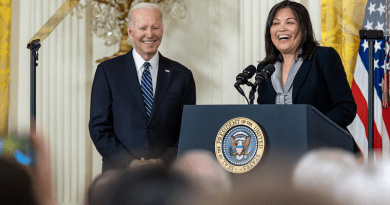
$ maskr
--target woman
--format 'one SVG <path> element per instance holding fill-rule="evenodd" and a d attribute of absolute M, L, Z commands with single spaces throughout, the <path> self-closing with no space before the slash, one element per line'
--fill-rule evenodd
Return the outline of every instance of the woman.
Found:
<path fill-rule="evenodd" d="M 271 10 L 267 19 L 265 39 L 266 55 L 265 59 L 258 65 L 257 71 L 259 72 L 267 65 L 272 63 L 275 67 L 275 71 L 268 82 L 259 86 L 258 94 L 259 96 L 257 100 L 258 104 L 310 104 L 324 114 L 335 123 L 345 129 L 352 122 L 355 117 L 357 107 L 347 80 L 345 72 L 340 58 L 338 54 L 333 48 L 327 47 L 320 47 L 318 43 L 315 39 L 308 11 L 304 6 L 298 3 L 285 0 L 275 5 Z"/>

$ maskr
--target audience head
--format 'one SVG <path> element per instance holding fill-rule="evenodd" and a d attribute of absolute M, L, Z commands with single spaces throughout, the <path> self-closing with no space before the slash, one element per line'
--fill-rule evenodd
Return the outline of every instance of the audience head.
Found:
<path fill-rule="evenodd" d="M 116 187 L 118 183 L 118 181 L 125 171 L 121 170 L 109 170 L 105 172 L 104 172 L 96 178 L 90 186 L 88 190 L 86 198 L 87 204 L 108 204 L 112 201 L 114 196 L 112 192 Z"/>
<path fill-rule="evenodd" d="M 182 174 L 188 178 L 197 187 L 208 195 L 216 197 L 223 197 L 230 193 L 232 186 L 232 181 L 230 175 L 227 171 L 223 169 L 216 159 L 215 155 L 208 151 L 202 150 L 192 150 L 178 157 L 176 161 L 173 163 L 172 168 L 175 171 Z"/>
<path fill-rule="evenodd" d="M 169 172 L 166 170 L 158 168 L 151 169 L 145 168 L 131 171 L 119 170 L 113 170 L 105 172 L 95 179 L 88 191 L 88 200 L 89 204 L 97 205 L 102 204 L 119 205 L 123 204 L 144 205 L 154 205 L 187 204 L 186 201 L 191 201 L 192 195 L 196 193 L 187 180 L 180 176 Z"/>
<path fill-rule="evenodd" d="M 0 204 L 5 205 L 13 205 L 38 204 L 33 187 L 33 181 L 29 172 L 25 166 L 20 164 L 15 161 L 0 158 Z"/>
<path fill-rule="evenodd" d="M 308 152 L 305 156 L 301 158 L 296 166 L 293 171 L 293 184 L 296 188 L 304 191 L 325 192 L 331 191 L 336 181 L 345 176 L 358 169 L 359 167 L 355 157 L 352 153 L 339 149 L 329 149 L 324 148 L 315 150 Z"/>
<path fill-rule="evenodd" d="M 0 204 L 43 204 L 47 205 L 56 204 L 52 192 L 51 179 L 50 158 L 49 156 L 50 152 L 49 147 L 43 133 L 39 130 L 31 133 L 30 138 L 23 138 L 8 136 L 7 139 L 11 139 L 12 144 L 8 144 L 6 154 L 1 156 L 0 161 Z M 30 149 L 34 150 L 33 156 L 25 155 L 24 151 L 30 150 Z M 33 158 L 33 164 L 29 165 L 29 158 Z M 0 146 L 0 151 L 4 151 L 5 147 L 4 146 Z M 32 149 L 31 147 L 26 145 L 33 145 Z"/>
<path fill-rule="evenodd" d="M 343 177 L 340 177 L 335 183 L 333 194 L 340 204 L 356 205 L 375 204 L 389 204 L 390 200 L 390 182 L 389 178 L 390 174 L 390 163 L 386 161 L 377 161 L 377 162 L 364 165 L 360 166 L 359 169 L 354 170 L 349 173 Z"/>
<path fill-rule="evenodd" d="M 379 161 L 363 165 L 358 163 L 355 157 L 352 153 L 338 149 L 318 149 L 310 152 L 299 161 L 293 172 L 293 185 L 301 192 L 320 194 L 323 196 L 331 197 L 337 204 L 359 205 L 368 204 L 387 204 L 390 200 L 390 163 L 386 161 Z"/>

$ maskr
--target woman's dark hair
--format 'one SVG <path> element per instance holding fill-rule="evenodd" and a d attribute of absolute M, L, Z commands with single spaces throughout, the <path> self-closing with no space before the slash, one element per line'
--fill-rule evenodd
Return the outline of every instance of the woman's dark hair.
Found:
<path fill-rule="evenodd" d="M 309 14 L 306 8 L 302 4 L 290 1 L 291 0 L 284 0 L 273 7 L 270 12 L 267 19 L 265 33 L 265 40 L 266 58 L 260 63 L 269 64 L 273 64 L 277 61 L 283 61 L 283 58 L 280 52 L 275 46 L 272 42 L 271 38 L 270 29 L 272 25 L 275 16 L 278 11 L 283 8 L 290 8 L 294 14 L 295 17 L 298 23 L 298 32 L 301 32 L 302 40 L 297 49 L 298 51 L 302 48 L 302 52 L 297 56 L 305 59 L 310 58 L 315 51 L 319 44 L 315 39 L 315 37 L 312 26 Z"/>

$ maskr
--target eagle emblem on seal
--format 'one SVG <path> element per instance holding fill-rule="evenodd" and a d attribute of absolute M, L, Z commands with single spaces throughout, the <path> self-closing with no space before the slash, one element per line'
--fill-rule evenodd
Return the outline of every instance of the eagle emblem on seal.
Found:
<path fill-rule="evenodd" d="M 251 150 L 249 150 L 247 151 L 251 137 L 247 132 L 243 131 L 238 131 L 231 136 L 232 146 L 229 150 L 230 156 L 232 156 L 236 158 L 238 160 L 242 160 L 242 159 L 247 157 L 249 154 Z"/>

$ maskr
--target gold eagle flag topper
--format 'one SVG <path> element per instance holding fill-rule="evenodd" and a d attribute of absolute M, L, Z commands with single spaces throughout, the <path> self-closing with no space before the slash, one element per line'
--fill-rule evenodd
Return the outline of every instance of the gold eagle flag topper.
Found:
<path fill-rule="evenodd" d="M 28 43 L 27 48 L 31 49 L 34 45 L 35 43 L 42 42 L 59 24 L 70 12 L 79 2 L 81 0 L 66 0 L 62 5 L 51 17 L 40 29 L 30 40 Z M 34 42 L 34 43 L 31 42 L 35 41 Z"/>

